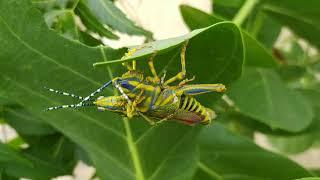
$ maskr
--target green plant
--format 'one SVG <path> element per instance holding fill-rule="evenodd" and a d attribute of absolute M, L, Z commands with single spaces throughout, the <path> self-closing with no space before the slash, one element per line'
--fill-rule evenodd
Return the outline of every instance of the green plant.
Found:
<path fill-rule="evenodd" d="M 297 0 L 234 0 L 230 1 L 214 0 L 214 14 L 209 14 L 185 5 L 181 6 L 181 12 L 186 23 L 193 31 L 186 35 L 176 38 L 151 42 L 141 47 L 138 52 L 125 59 L 121 59 L 127 48 L 115 49 L 102 45 L 101 38 L 119 39 L 114 30 L 132 35 L 143 35 L 148 42 L 153 39 L 151 33 L 137 26 L 131 21 L 109 0 L 59 0 L 51 1 L 31 0 L 0 0 L 0 116 L 2 124 L 8 124 L 16 130 L 18 135 L 14 140 L 0 144 L 0 171 L 2 179 L 16 179 L 23 177 L 34 179 L 48 179 L 62 175 L 71 174 L 76 163 L 81 160 L 95 167 L 97 171 L 96 176 L 102 179 L 246 179 L 294 179 L 316 176 L 316 171 L 312 172 L 287 158 L 286 154 L 302 152 L 319 142 L 320 122 L 319 106 L 320 95 L 317 74 L 320 70 L 318 49 L 320 45 L 320 3 L 316 0 L 310 0 L 307 4 Z M 179 71 L 179 50 L 184 40 L 189 40 L 187 55 L 187 67 L 189 75 L 196 75 L 196 83 L 224 83 L 228 88 L 226 95 L 212 94 L 200 96 L 199 101 L 217 112 L 218 116 L 217 120 L 209 126 L 199 126 L 191 127 L 173 122 L 168 122 L 152 127 L 141 118 L 129 120 L 110 112 L 99 112 L 95 109 L 66 110 L 47 112 L 41 111 L 46 107 L 66 103 L 66 98 L 52 95 L 43 90 L 43 86 L 72 91 L 77 94 L 85 95 L 91 92 L 108 80 L 120 75 L 126 70 L 120 64 L 126 61 L 137 60 L 138 68 L 149 74 L 146 59 L 157 50 L 155 65 L 160 72 L 166 70 L 169 76 Z M 273 147 L 281 151 L 282 155 L 265 150 L 254 143 L 253 135 L 256 131 L 267 135 Z M 287 39 L 290 49 L 274 45 L 283 26 L 288 27 L 294 34 Z M 106 89 L 103 96 L 113 95 L 114 90 Z M 308 42 L 305 47 L 301 47 L 300 38 Z M 309 53 L 312 48 L 316 53 Z M 96 68 L 91 67 L 96 62 Z"/>

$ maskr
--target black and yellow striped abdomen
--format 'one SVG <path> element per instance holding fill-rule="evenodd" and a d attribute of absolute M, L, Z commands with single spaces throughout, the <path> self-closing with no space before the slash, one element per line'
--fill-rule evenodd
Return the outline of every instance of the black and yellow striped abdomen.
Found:
<path fill-rule="evenodd" d="M 216 115 L 215 114 L 212 110 L 201 105 L 196 99 L 191 96 L 182 95 L 180 99 L 179 106 L 180 116 L 179 116 L 180 118 L 183 113 L 190 113 L 194 114 L 196 118 L 199 118 L 201 124 L 208 124 L 210 123 L 212 119 L 214 119 Z"/>
<path fill-rule="evenodd" d="M 173 89 L 165 89 L 156 97 L 154 97 L 154 103 L 140 104 L 143 106 L 150 105 L 150 107 L 146 113 L 146 115 L 159 119 L 170 119 L 185 123 L 185 124 L 194 125 L 199 123 L 204 124 L 210 124 L 211 120 L 215 118 L 215 112 L 210 109 L 203 106 L 194 98 L 190 96 L 180 93 Z"/>

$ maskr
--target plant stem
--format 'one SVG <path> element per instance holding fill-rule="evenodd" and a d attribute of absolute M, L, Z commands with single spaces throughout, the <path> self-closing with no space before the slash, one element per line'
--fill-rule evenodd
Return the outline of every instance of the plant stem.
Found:
<path fill-rule="evenodd" d="M 137 147 L 135 143 L 134 142 L 131 130 L 130 124 L 129 120 L 130 121 L 127 117 L 123 117 L 123 120 L 126 132 L 127 137 L 127 141 L 129 149 L 133 163 L 135 171 L 136 176 L 136 180 L 145 180 L 144 175 L 141 164 Z"/>
<path fill-rule="evenodd" d="M 73 10 L 71 11 L 74 11 L 78 4 L 80 0 L 75 0 L 75 1 L 71 9 Z"/>
<path fill-rule="evenodd" d="M 233 22 L 238 25 L 241 26 L 241 25 L 248 16 L 255 6 L 259 1 L 260 0 L 246 0 L 242 7 L 241 8 L 238 12 L 233 19 Z"/>

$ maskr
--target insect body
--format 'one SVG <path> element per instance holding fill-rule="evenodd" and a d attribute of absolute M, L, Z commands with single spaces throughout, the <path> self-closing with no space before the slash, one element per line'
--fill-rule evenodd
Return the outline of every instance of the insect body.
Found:
<path fill-rule="evenodd" d="M 181 62 L 182 70 L 175 76 L 165 81 L 164 79 L 165 75 L 160 79 L 157 74 L 153 64 L 153 60 L 155 53 L 148 61 L 149 67 L 154 77 L 149 76 L 145 77 L 142 73 L 136 70 L 136 64 L 134 61 L 131 66 L 127 64 L 128 72 L 124 73 L 121 77 L 117 77 L 108 82 L 85 98 L 71 94 L 50 89 L 48 90 L 58 93 L 75 97 L 81 100 L 78 104 L 53 107 L 46 109 L 49 110 L 72 107 L 74 108 L 86 106 L 97 106 L 98 109 L 123 113 L 130 118 L 134 116 L 142 116 L 151 123 L 155 125 L 155 121 L 148 118 L 160 119 L 156 123 L 171 119 L 191 125 L 198 124 L 198 123 L 207 124 L 216 117 L 214 111 L 201 105 L 194 97 L 196 95 L 212 92 L 224 92 L 226 87 L 222 84 L 197 84 L 187 85 L 188 82 L 194 79 L 185 79 L 186 74 L 185 61 L 185 54 L 187 42 L 185 43 L 181 51 Z M 106 97 L 102 96 L 96 99 L 92 98 L 101 91 L 111 84 L 121 93 L 117 96 L 110 96 Z M 180 81 L 179 85 L 175 86 L 168 85 L 176 81 Z"/>

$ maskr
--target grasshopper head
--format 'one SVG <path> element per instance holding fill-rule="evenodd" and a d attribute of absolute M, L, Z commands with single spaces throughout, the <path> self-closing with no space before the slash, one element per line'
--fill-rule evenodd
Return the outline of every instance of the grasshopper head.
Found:
<path fill-rule="evenodd" d="M 92 102 L 98 107 L 98 109 L 103 111 L 107 110 L 110 111 L 121 112 L 125 113 L 126 111 L 127 100 L 122 96 L 111 96 L 107 97 L 102 96 L 98 97 L 96 101 Z"/>
<path fill-rule="evenodd" d="M 128 71 L 121 76 L 123 77 L 118 77 L 114 79 L 113 78 L 113 83 L 119 90 L 119 86 L 123 91 L 123 92 L 127 94 L 128 93 L 132 92 L 133 88 L 134 90 L 136 86 L 142 82 L 144 78 L 142 73 L 137 71 Z"/>

